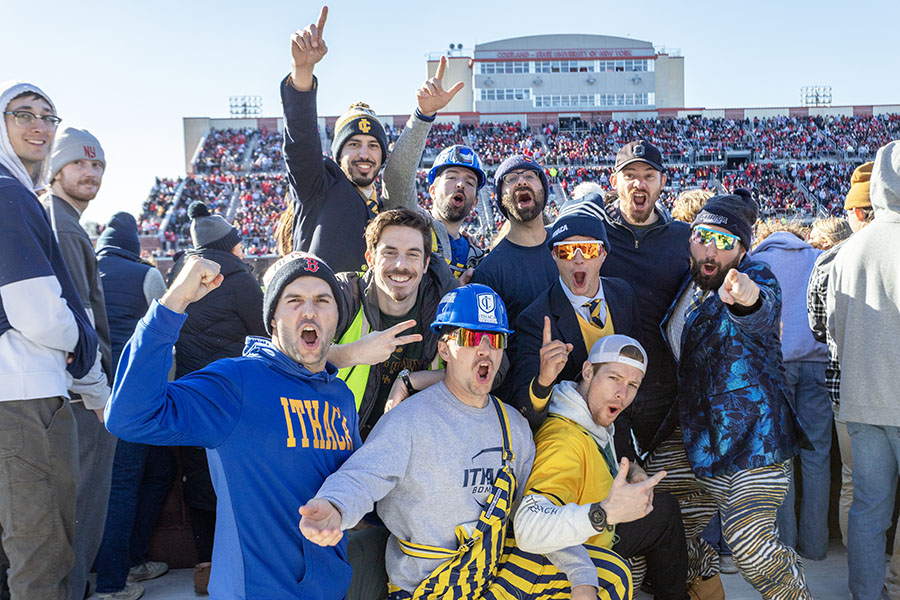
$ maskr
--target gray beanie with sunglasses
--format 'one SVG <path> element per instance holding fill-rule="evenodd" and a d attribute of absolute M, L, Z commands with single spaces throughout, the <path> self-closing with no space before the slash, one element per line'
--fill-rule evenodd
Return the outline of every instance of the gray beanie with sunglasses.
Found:
<path fill-rule="evenodd" d="M 745 251 L 750 251 L 752 240 L 752 228 L 758 217 L 759 208 L 749 191 L 742 189 L 736 189 L 733 194 L 722 194 L 711 197 L 694 219 L 692 226 L 703 225 L 709 225 L 721 227 L 739 237 Z"/>

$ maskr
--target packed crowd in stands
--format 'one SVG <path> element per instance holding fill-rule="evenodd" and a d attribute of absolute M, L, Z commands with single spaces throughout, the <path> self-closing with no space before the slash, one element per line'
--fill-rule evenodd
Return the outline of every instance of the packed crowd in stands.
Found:
<path fill-rule="evenodd" d="M 141 214 L 138 220 L 139 231 L 146 235 L 158 233 L 160 225 L 173 201 L 178 187 L 182 181 L 180 177 L 176 179 L 164 178 L 157 178 L 147 198 L 143 204 Z"/>
<path fill-rule="evenodd" d="M 243 157 L 247 144 L 256 130 L 252 128 L 234 129 L 221 130 L 211 129 L 207 135 L 202 148 L 195 162 L 195 170 L 199 173 L 215 173 L 241 170 Z"/>
<path fill-rule="evenodd" d="M 519 153 L 531 156 L 539 162 L 545 162 L 540 142 L 534 135 L 530 127 L 523 126 L 520 122 L 506 122 L 502 123 L 482 123 L 471 129 L 471 145 L 481 159 L 483 165 L 490 167 L 498 165 L 510 155 Z"/>
<path fill-rule="evenodd" d="M 491 179 L 495 168 L 508 154 L 523 153 L 544 164 L 554 186 L 546 209 L 551 218 L 579 182 L 594 181 L 606 189 L 617 149 L 631 139 L 649 139 L 663 151 L 668 164 L 668 183 L 660 199 L 669 207 L 677 193 L 688 188 L 752 188 L 760 201 L 762 216 L 839 214 L 853 168 L 889 140 L 900 137 L 900 115 L 841 117 L 775 117 L 763 119 L 664 118 L 593 123 L 573 120 L 563 128 L 556 124 L 530 128 L 519 122 L 468 124 L 437 123 L 431 129 L 424 154 L 426 163 L 445 147 L 455 144 L 471 145 L 479 155 Z M 159 231 L 181 179 L 157 179 L 144 205 L 139 225 L 143 234 L 161 235 L 164 253 L 170 254 L 190 243 L 186 207 L 195 199 L 205 200 L 213 211 L 226 215 L 234 192 L 238 192 L 233 219 L 247 241 L 245 251 L 251 255 L 265 255 L 273 250 L 272 235 L 284 203 L 285 182 L 281 132 L 247 129 L 210 130 L 195 164 L 196 172 L 204 174 L 191 177 L 166 231 Z M 503 223 L 490 187 L 486 188 L 494 214 L 486 219 L 478 214 L 478 205 L 463 227 L 486 248 Z M 420 206 L 430 210 L 426 169 L 417 174 L 417 189 Z M 741 162 L 727 165 L 726 152 L 747 151 Z M 401 131 L 386 124 L 389 145 L 395 142 Z M 255 135 L 257 144 L 244 165 L 241 161 Z"/>
<path fill-rule="evenodd" d="M 187 209 L 191 203 L 198 200 L 206 203 L 212 213 L 226 214 L 236 186 L 242 177 L 234 174 L 221 174 L 219 175 L 197 175 L 189 177 L 182 193 L 181 200 L 172 214 L 164 241 L 165 245 L 164 250 L 167 254 L 171 254 L 176 250 L 190 244 L 190 219 L 187 213 Z"/>
<path fill-rule="evenodd" d="M 260 132 L 258 144 L 254 149 L 250 159 L 250 170 L 253 172 L 261 172 L 284 171 L 285 167 L 282 154 L 283 137 L 281 132 L 274 131 L 274 132 L 263 129 Z"/>
<path fill-rule="evenodd" d="M 283 174 L 268 175 L 264 176 L 255 174 L 241 178 L 239 196 L 239 206 L 233 218 L 234 225 L 239 229 L 244 242 L 245 254 L 254 256 L 273 254 L 275 250 L 272 242 L 279 217 L 285 208 L 285 195 L 287 188 L 287 177 Z"/>

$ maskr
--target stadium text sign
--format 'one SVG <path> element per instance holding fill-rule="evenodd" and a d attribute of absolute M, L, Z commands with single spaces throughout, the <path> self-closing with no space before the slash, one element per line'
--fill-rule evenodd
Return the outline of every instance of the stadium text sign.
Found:
<path fill-rule="evenodd" d="M 561 59 L 608 58 L 632 58 L 636 54 L 630 49 L 574 49 L 572 50 L 544 50 L 484 51 L 475 53 L 476 60 L 488 60 L 492 59 L 507 60 Z"/>

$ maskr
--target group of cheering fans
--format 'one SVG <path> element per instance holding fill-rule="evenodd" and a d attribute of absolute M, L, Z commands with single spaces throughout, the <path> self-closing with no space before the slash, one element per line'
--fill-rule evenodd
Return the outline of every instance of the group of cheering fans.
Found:
<path fill-rule="evenodd" d="M 73 230 L 107 167 L 99 143 L 85 130 L 55 131 L 60 120 L 47 94 L 30 83 L 9 83 L 0 88 L 4 117 L 0 133 L 0 415 L 0 524 L 8 587 L 13 599 L 80 598 L 99 548 L 97 598 L 138 598 L 134 581 L 151 576 L 138 550 L 150 535 L 116 483 L 154 447 L 205 447 L 217 504 L 209 593 L 213 598 L 258 599 L 582 598 L 629 599 L 639 587 L 659 599 L 723 599 L 718 552 L 700 535 L 715 516 L 741 574 L 766 599 L 811 598 L 797 549 L 783 542 L 775 519 L 792 487 L 792 460 L 818 443 L 795 400 L 782 357 L 784 280 L 751 253 L 759 206 L 744 190 L 708 197 L 687 222 L 674 220 L 657 200 L 667 180 L 661 152 L 644 139 L 620 147 L 610 181 L 616 200 L 595 192 L 564 205 L 554 222 L 545 222 L 548 176 L 534 158 L 513 154 L 499 165 L 492 184 L 509 229 L 487 254 L 460 230 L 487 178 L 475 150 L 459 144 L 443 149 L 428 173 L 431 214 L 416 207 L 415 173 L 433 121 L 463 84 L 443 88 L 445 60 L 417 92 L 417 107 L 389 156 L 384 129 L 369 106 L 357 102 L 336 122 L 330 158 L 324 157 L 317 128 L 315 65 L 326 55 L 324 7 L 317 22 L 291 36 L 291 73 L 281 82 L 290 201 L 277 236 L 284 255 L 266 271 L 263 292 L 241 266 L 240 232 L 201 205 L 191 207 L 192 236 L 199 250 L 180 259 L 167 287 L 156 270 L 138 261 L 137 224 L 119 212 L 99 242 L 100 268 L 87 237 Z M 839 246 L 814 280 L 824 294 L 818 331 L 844 367 L 838 391 L 854 451 L 854 495 L 849 524 L 850 587 L 855 599 L 879 598 L 884 574 L 884 543 L 897 474 L 896 356 L 885 341 L 899 333 L 900 145 L 893 141 L 856 174 L 847 203 L 859 233 Z M 173 354 L 192 319 L 214 297 L 218 311 L 249 305 L 246 344 L 231 357 L 186 368 L 187 351 L 175 351 L 179 377 L 170 382 Z M 220 318 L 190 332 L 197 346 L 211 342 Z"/>

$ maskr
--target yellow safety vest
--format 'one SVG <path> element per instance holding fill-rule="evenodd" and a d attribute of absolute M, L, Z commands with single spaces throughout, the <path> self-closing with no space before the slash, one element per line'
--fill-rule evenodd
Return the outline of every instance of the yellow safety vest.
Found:
<path fill-rule="evenodd" d="M 340 369 L 337 376 L 344 381 L 354 396 L 357 412 L 361 405 L 365 391 L 371 367 L 370 365 L 356 365 Z M 365 316 L 364 309 L 361 302 L 359 310 L 353 321 L 338 342 L 338 344 L 344 344 L 354 342 L 370 332 L 371 328 Z"/>

